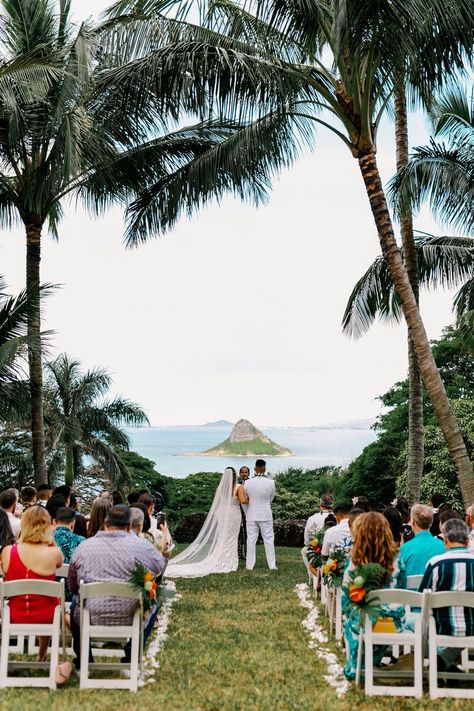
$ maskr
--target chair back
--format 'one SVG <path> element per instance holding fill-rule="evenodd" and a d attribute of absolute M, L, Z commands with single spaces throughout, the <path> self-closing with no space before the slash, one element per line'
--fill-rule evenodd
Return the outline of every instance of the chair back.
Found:
<path fill-rule="evenodd" d="M 474 608 L 474 592 L 464 591 L 443 591 L 439 592 L 428 592 L 427 595 L 429 609 L 436 609 L 448 607 L 463 607 Z"/>
<path fill-rule="evenodd" d="M 423 576 L 421 575 L 410 575 L 412 576 L 407 576 L 407 588 L 410 590 L 418 590 L 422 580 Z"/>
<path fill-rule="evenodd" d="M 381 604 L 393 604 L 401 606 L 418 607 L 422 608 L 424 604 L 425 596 L 424 594 L 416 591 L 394 588 L 384 589 L 371 592 L 368 597 L 368 602 L 372 601 L 376 601 Z"/>
<path fill-rule="evenodd" d="M 21 579 L 12 581 L 0 581 L 0 611 L 3 612 L 5 602 L 8 598 L 27 594 L 40 595 L 48 597 L 54 597 L 60 599 L 61 610 L 64 610 L 65 591 L 64 580 L 58 582 L 54 581 L 31 579 Z"/>
<path fill-rule="evenodd" d="M 61 578 L 68 578 L 69 564 L 62 564 L 56 571 L 56 577 Z"/>
<path fill-rule="evenodd" d="M 131 584 L 127 582 L 115 581 L 111 581 L 88 583 L 84 584 L 81 580 L 80 587 L 80 597 L 82 601 L 99 597 L 119 597 L 139 600 L 142 600 L 142 595 L 140 591 L 133 588 Z"/>

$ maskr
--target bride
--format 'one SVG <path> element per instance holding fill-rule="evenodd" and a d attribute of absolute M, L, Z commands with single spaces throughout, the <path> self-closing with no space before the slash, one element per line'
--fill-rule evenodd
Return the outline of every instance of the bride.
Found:
<path fill-rule="evenodd" d="M 228 466 L 225 470 L 215 494 L 211 508 L 201 530 L 193 543 L 169 563 L 165 573 L 166 577 L 176 578 L 181 577 L 202 577 L 210 574 L 235 572 L 238 568 L 238 540 L 241 523 L 241 513 L 240 504 L 246 505 L 248 501 L 243 486 L 237 482 L 237 476 L 234 468 Z"/>

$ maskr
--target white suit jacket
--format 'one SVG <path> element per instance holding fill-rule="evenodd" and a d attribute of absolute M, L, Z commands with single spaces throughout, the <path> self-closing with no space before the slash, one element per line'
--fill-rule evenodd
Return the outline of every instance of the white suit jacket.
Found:
<path fill-rule="evenodd" d="M 246 516 L 246 521 L 273 521 L 273 516 L 271 506 L 275 492 L 275 482 L 267 477 L 260 476 L 249 480 L 245 483 L 244 488 L 249 500 L 248 508 Z"/>

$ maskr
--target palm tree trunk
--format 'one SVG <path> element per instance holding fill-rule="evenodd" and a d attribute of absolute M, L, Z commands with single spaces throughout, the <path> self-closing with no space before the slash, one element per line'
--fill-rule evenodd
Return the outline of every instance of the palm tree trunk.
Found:
<path fill-rule="evenodd" d="M 420 500 L 421 485 L 424 463 L 424 426 L 423 389 L 421 373 L 410 330 L 408 328 L 408 367 L 409 401 L 407 480 L 406 496 L 409 502 L 414 503 Z M 408 127 L 405 82 L 402 77 L 398 76 L 396 81 L 395 100 L 395 126 L 397 171 L 406 166 L 409 160 Z M 410 209 L 404 211 L 400 223 L 403 248 L 403 257 L 408 275 L 417 304 L 419 304 L 419 278 L 417 254 L 413 230 L 413 220 L 412 213 Z"/>
<path fill-rule="evenodd" d="M 396 289 L 401 301 L 405 317 L 415 349 L 423 379 L 442 430 L 448 448 L 456 469 L 465 505 L 469 505 L 474 499 L 474 473 L 461 432 L 453 412 L 433 356 L 428 338 L 400 251 L 397 245 L 374 151 L 357 158 L 375 222 L 383 255 L 387 263 Z"/>
<path fill-rule="evenodd" d="M 73 448 L 70 446 L 66 446 L 66 457 L 65 480 L 65 484 L 71 487 L 73 486 L 74 478 L 73 452 Z"/>
<path fill-rule="evenodd" d="M 32 449 L 35 486 L 48 482 L 45 459 L 45 446 L 43 408 L 43 378 L 41 344 L 40 280 L 41 242 L 41 225 L 31 223 L 26 225 L 26 240 L 27 248 L 26 273 L 27 293 L 31 297 L 30 312 L 28 319 L 28 335 L 30 339 L 29 352 L 29 371 L 31 406 L 31 419 Z"/>
<path fill-rule="evenodd" d="M 78 479 L 80 475 L 81 475 L 83 471 L 82 462 L 82 457 L 80 448 L 74 445 L 72 450 L 73 456 L 73 462 L 74 480 Z"/>

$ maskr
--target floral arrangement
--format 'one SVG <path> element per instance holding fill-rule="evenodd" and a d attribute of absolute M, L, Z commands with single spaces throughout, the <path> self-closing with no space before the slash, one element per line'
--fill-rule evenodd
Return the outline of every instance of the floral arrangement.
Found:
<path fill-rule="evenodd" d="M 362 621 L 363 615 L 367 614 L 374 623 L 381 614 L 381 606 L 377 604 L 378 600 L 375 596 L 369 594 L 384 587 L 386 582 L 387 572 L 384 567 L 376 563 L 369 563 L 359 566 L 349 573 L 350 581 L 348 588 L 348 594 L 349 600 L 347 606 L 348 611 L 352 609 L 359 619 L 360 624 Z"/>
<path fill-rule="evenodd" d="M 135 589 L 141 592 L 143 599 L 143 608 L 146 611 L 156 603 L 158 585 L 155 576 L 155 574 L 148 570 L 145 566 L 138 564 L 132 573 L 129 582 Z"/>
<path fill-rule="evenodd" d="M 323 562 L 322 559 L 322 545 L 326 529 L 323 528 L 315 533 L 310 535 L 309 545 L 307 546 L 306 551 L 308 561 L 312 567 L 316 568 L 320 568 Z"/>
<path fill-rule="evenodd" d="M 344 569 L 346 564 L 347 554 L 347 549 L 342 546 L 336 545 L 330 549 L 328 560 L 322 565 L 323 580 L 326 586 L 330 589 L 341 587 L 343 578 Z"/>

